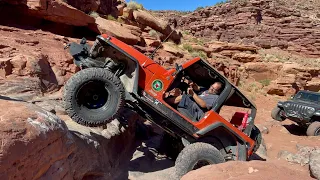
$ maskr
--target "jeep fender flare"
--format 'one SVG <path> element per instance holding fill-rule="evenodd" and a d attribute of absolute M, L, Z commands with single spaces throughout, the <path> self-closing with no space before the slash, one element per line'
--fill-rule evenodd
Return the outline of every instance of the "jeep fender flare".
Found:
<path fill-rule="evenodd" d="M 221 127 L 228 131 L 230 134 L 234 136 L 237 142 L 238 146 L 238 159 L 241 160 L 245 161 L 248 157 L 247 148 L 247 146 L 250 147 L 254 148 L 254 144 L 251 146 L 249 144 L 249 142 L 248 142 L 244 139 L 238 134 L 233 131 L 227 126 L 221 122 L 217 122 L 210 125 L 205 128 L 200 130 L 197 132 L 196 133 L 197 135 L 204 136 L 212 131 L 213 131 L 218 128 Z M 239 140 L 242 141 L 243 144 L 239 143 Z M 251 126 L 250 124 L 249 126 Z"/>

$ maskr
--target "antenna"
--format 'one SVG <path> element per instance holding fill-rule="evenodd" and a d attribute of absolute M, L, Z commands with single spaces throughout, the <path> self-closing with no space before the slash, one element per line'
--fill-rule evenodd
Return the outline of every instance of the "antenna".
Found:
<path fill-rule="evenodd" d="M 174 27 L 170 34 L 163 40 L 160 44 L 153 52 L 149 57 L 149 58 L 153 59 L 155 54 L 157 51 L 162 45 L 171 35 L 175 30 L 176 26 L 177 28 L 177 22 L 175 18 L 174 20 Z"/>

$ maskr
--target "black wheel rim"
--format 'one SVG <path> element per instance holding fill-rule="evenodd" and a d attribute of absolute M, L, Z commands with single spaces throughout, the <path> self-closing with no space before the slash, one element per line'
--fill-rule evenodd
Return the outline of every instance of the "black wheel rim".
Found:
<path fill-rule="evenodd" d="M 82 107 L 89 109 L 97 109 L 101 108 L 106 105 L 107 101 L 108 101 L 109 93 L 105 86 L 107 85 L 104 82 L 100 81 L 91 81 L 81 86 L 77 94 L 77 98 L 79 106 Z"/>
<path fill-rule="evenodd" d="M 192 170 L 195 170 L 200 168 L 204 166 L 206 166 L 212 164 L 208 161 L 206 160 L 198 160 L 200 161 L 196 161 L 198 162 L 194 165 Z"/>

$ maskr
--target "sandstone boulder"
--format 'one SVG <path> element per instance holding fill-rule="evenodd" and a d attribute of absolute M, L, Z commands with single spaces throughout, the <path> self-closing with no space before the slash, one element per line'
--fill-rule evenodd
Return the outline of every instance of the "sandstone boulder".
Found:
<path fill-rule="evenodd" d="M 184 176 L 183 176 L 181 180 L 188 180 L 211 179 L 242 179 L 251 180 L 260 179 L 264 180 L 273 179 L 313 179 L 311 178 L 305 178 L 309 176 L 306 172 L 295 171 L 297 170 L 291 168 L 286 164 L 278 163 L 280 162 L 270 160 L 266 162 L 260 161 L 240 162 L 242 161 L 231 161 L 224 163 L 210 166 L 206 166 L 194 171 L 190 172 Z"/>
<path fill-rule="evenodd" d="M 310 163 L 309 163 L 311 174 L 312 176 L 318 179 L 320 179 L 320 149 L 317 150 L 310 153 Z"/>
<path fill-rule="evenodd" d="M 157 31 L 167 36 L 171 33 L 173 29 L 169 26 L 169 24 L 161 20 L 157 19 L 153 16 L 147 12 L 142 10 L 137 10 L 133 11 L 133 16 L 136 22 L 148 26 Z M 179 43 L 181 39 L 182 35 L 182 34 L 174 30 L 169 39 L 171 39 L 176 42 Z"/>
<path fill-rule="evenodd" d="M 98 178 L 103 179 L 112 179 L 116 178 L 121 174 L 125 176 L 126 172 L 122 172 L 120 166 L 130 161 L 135 134 L 135 128 L 134 123 L 137 117 L 134 113 L 128 111 L 124 115 L 129 122 L 129 126 L 122 124 L 116 119 L 110 123 L 105 128 L 88 128 L 77 124 L 72 121 L 63 121 L 55 115 L 29 103 L 19 102 L 11 99 L 5 100 L 2 96 L 0 102 L 1 119 L 0 138 L 2 143 L 0 150 L 1 155 L 0 160 L 0 179 L 7 179 L 94 179 Z"/>
<path fill-rule="evenodd" d="M 183 52 L 178 49 L 167 43 L 163 43 L 163 50 L 168 52 L 180 58 L 182 58 L 184 56 Z"/>
<path fill-rule="evenodd" d="M 14 1 L 6 0 L 5 2 L 10 4 L 27 7 L 27 10 L 28 14 L 42 18 L 48 20 L 59 23 L 76 26 L 87 26 L 90 24 L 94 23 L 94 18 L 93 18 L 81 11 L 69 5 L 62 0 L 50 0 L 46 1 L 40 0 L 35 0 L 19 1 L 19 3 L 18 3 Z"/>
<path fill-rule="evenodd" d="M 248 62 L 250 63 L 246 63 L 243 65 L 246 73 L 248 73 L 249 78 L 252 78 L 257 81 L 264 80 L 273 80 L 277 79 L 277 78 L 280 73 L 280 71 L 279 71 L 282 67 L 282 63 L 270 63 L 252 62 Z"/>
<path fill-rule="evenodd" d="M 209 48 L 213 50 L 213 52 L 219 52 L 225 50 L 232 50 L 245 51 L 249 51 L 256 52 L 259 48 L 259 47 L 252 45 L 246 45 L 242 44 L 230 43 L 215 41 L 211 41 L 213 42 L 207 43 Z"/>
<path fill-rule="evenodd" d="M 255 54 L 251 54 L 240 52 L 242 53 L 237 53 L 232 56 L 233 59 L 243 63 L 252 62 L 258 61 L 260 57 L 260 56 Z"/>
<path fill-rule="evenodd" d="M 99 17 L 97 17 L 96 20 L 97 27 L 98 29 L 98 33 L 106 33 L 111 35 L 126 43 L 130 45 L 135 45 L 142 40 L 137 36 L 133 34 L 132 34 L 131 30 L 127 28 L 122 24 L 111 20 L 107 20 L 103 18 Z"/>
<path fill-rule="evenodd" d="M 0 94 L 3 95 L 17 98 L 25 100 L 30 100 L 37 96 L 42 94 L 42 89 L 41 81 L 39 78 L 33 77 L 34 78 L 28 77 L 9 77 L 5 79 L 0 79 Z"/>
<path fill-rule="evenodd" d="M 122 12 L 124 4 L 123 0 L 68 0 L 64 1 L 66 2 L 70 5 L 88 14 L 88 13 L 93 12 L 97 12 L 103 14 L 110 14 L 115 13 L 113 14 L 121 15 L 121 10 Z"/>
<path fill-rule="evenodd" d="M 304 88 L 307 90 L 313 91 L 315 92 L 319 92 L 320 90 L 320 78 L 314 78 L 310 81 L 308 81 Z"/>
<path fill-rule="evenodd" d="M 10 75 L 12 72 L 12 64 L 10 63 L 10 59 L 12 58 L 0 58 L 0 76 L 4 78 L 5 77 L 8 75 Z"/>

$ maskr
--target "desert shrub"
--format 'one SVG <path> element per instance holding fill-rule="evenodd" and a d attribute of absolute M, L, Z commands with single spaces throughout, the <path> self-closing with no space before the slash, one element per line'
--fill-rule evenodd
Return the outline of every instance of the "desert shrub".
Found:
<path fill-rule="evenodd" d="M 92 10 L 89 14 L 89 16 L 94 17 L 92 18 L 96 18 L 100 16 L 99 15 L 97 12 L 93 11 Z"/>
<path fill-rule="evenodd" d="M 194 51 L 191 53 L 192 57 L 200 57 L 200 58 L 205 60 L 206 58 L 207 60 L 207 54 L 205 52 L 201 51 Z"/>
<path fill-rule="evenodd" d="M 131 1 L 127 3 L 127 7 L 131 9 L 136 10 L 140 9 L 143 10 L 144 9 L 143 5 L 136 2 L 137 1 L 132 1 L 132 0 Z"/>
<path fill-rule="evenodd" d="M 187 43 L 185 44 L 183 44 L 183 49 L 184 49 L 191 53 L 192 51 L 193 53 L 193 49 L 191 45 Z"/>
<path fill-rule="evenodd" d="M 271 81 L 270 79 L 266 79 L 258 81 L 264 86 L 269 86 Z"/>
<path fill-rule="evenodd" d="M 117 19 L 111 15 L 107 15 L 107 19 L 110 20 L 117 21 Z"/>
<path fill-rule="evenodd" d="M 205 8 L 201 6 L 199 7 L 197 7 L 196 10 L 197 11 Z"/>
<path fill-rule="evenodd" d="M 149 31 L 149 35 L 156 38 L 158 37 L 158 35 L 157 31 L 156 31 L 152 29 L 152 30 Z"/>

